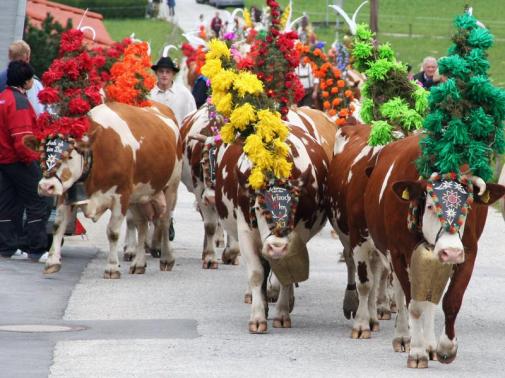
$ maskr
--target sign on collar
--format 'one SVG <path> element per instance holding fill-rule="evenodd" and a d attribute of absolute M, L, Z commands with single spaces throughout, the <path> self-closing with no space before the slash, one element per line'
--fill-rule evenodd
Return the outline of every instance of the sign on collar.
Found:
<path fill-rule="evenodd" d="M 43 166 L 42 165 L 43 170 L 49 172 L 56 168 L 61 161 L 70 153 L 73 147 L 73 144 L 67 140 L 58 137 L 51 139 L 45 141 L 44 148 L 44 156 L 42 160 Z"/>

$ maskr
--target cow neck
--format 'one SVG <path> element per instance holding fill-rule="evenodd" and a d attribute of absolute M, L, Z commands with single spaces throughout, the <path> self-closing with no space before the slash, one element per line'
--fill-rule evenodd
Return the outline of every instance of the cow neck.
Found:
<path fill-rule="evenodd" d="M 219 132 L 223 122 L 222 118 L 219 117 L 215 109 L 215 105 L 209 104 L 208 107 L 208 113 L 209 123 L 206 128 L 211 135 L 212 139 L 209 143 L 204 143 L 202 150 L 202 157 L 201 161 L 202 169 L 202 178 L 205 186 L 210 189 L 214 190 L 216 181 L 217 155 L 217 151 L 222 143 Z"/>
<path fill-rule="evenodd" d="M 82 160 L 82 173 L 78 180 L 75 182 L 84 182 L 88 177 L 91 171 L 93 163 L 93 158 L 92 149 L 88 147 L 86 148 L 76 148 L 77 152 L 82 155 L 83 159 Z"/>
<path fill-rule="evenodd" d="M 257 198 L 260 209 L 260 215 L 266 220 L 270 233 L 266 237 L 273 235 L 279 237 L 283 237 L 289 234 L 294 229 L 295 225 L 296 212 L 299 200 L 301 184 L 299 181 L 295 183 L 285 180 L 272 180 L 266 188 L 254 191 L 250 189 L 250 225 L 253 229 L 258 227 L 258 221 L 256 216 L 255 207 L 256 200 Z M 288 191 L 286 192 L 290 194 L 289 212 L 287 216 L 287 221 L 283 226 L 275 219 L 272 209 L 269 208 L 267 198 L 268 191 L 276 187 L 281 188 Z"/>

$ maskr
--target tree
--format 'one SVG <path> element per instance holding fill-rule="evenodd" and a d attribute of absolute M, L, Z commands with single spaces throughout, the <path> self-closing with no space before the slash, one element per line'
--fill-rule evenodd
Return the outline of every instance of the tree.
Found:
<path fill-rule="evenodd" d="M 52 62 L 58 55 L 59 48 L 60 44 L 61 34 L 66 31 L 72 28 L 72 22 L 69 18 L 65 27 L 64 27 L 58 22 L 54 20 L 53 16 L 48 13 L 46 17 L 42 22 L 40 28 L 33 26 L 27 18 L 23 39 L 31 46 L 31 60 L 30 62 L 34 68 L 37 75 L 41 76 L 49 67 Z"/>

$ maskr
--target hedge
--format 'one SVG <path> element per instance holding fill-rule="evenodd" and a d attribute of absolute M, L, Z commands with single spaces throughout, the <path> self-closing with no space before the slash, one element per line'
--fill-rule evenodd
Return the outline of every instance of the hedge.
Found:
<path fill-rule="evenodd" d="M 106 18 L 144 18 L 146 13 L 147 0 L 106 0 L 108 1 L 100 0 L 57 0 L 58 2 L 83 9 L 89 8 L 89 10 L 102 14 Z"/>

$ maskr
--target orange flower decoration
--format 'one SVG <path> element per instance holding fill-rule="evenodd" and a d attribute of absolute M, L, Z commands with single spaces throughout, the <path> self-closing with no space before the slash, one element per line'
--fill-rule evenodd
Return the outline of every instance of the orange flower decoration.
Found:
<path fill-rule="evenodd" d="M 337 113 L 335 109 L 331 109 L 329 110 L 328 111 L 328 115 L 331 116 L 335 116 Z"/>
<path fill-rule="evenodd" d="M 337 81 L 337 85 L 339 88 L 343 88 L 345 85 L 345 81 L 343 80 L 339 80 Z"/>
<path fill-rule="evenodd" d="M 333 79 L 328 79 L 327 78 L 326 83 L 328 86 L 332 86 L 334 82 Z"/>
<path fill-rule="evenodd" d="M 338 93 L 339 89 L 337 87 L 333 87 L 332 89 L 331 87 L 331 94 L 335 94 Z"/>
<path fill-rule="evenodd" d="M 332 103 L 334 107 L 336 107 L 341 103 L 341 99 L 340 98 L 337 98 L 333 99 Z"/>
<path fill-rule="evenodd" d="M 343 126 L 345 124 L 346 120 L 345 118 L 339 118 L 335 121 L 338 126 Z"/>
<path fill-rule="evenodd" d="M 324 101 L 323 104 L 323 108 L 326 109 L 330 109 L 331 105 L 329 101 Z"/>
<path fill-rule="evenodd" d="M 329 97 L 329 93 L 327 91 L 323 91 L 322 93 L 322 97 L 324 98 L 328 98 Z"/>
<path fill-rule="evenodd" d="M 346 90 L 344 93 L 345 96 L 347 97 L 351 97 L 352 95 L 352 91 L 350 90 Z"/>

